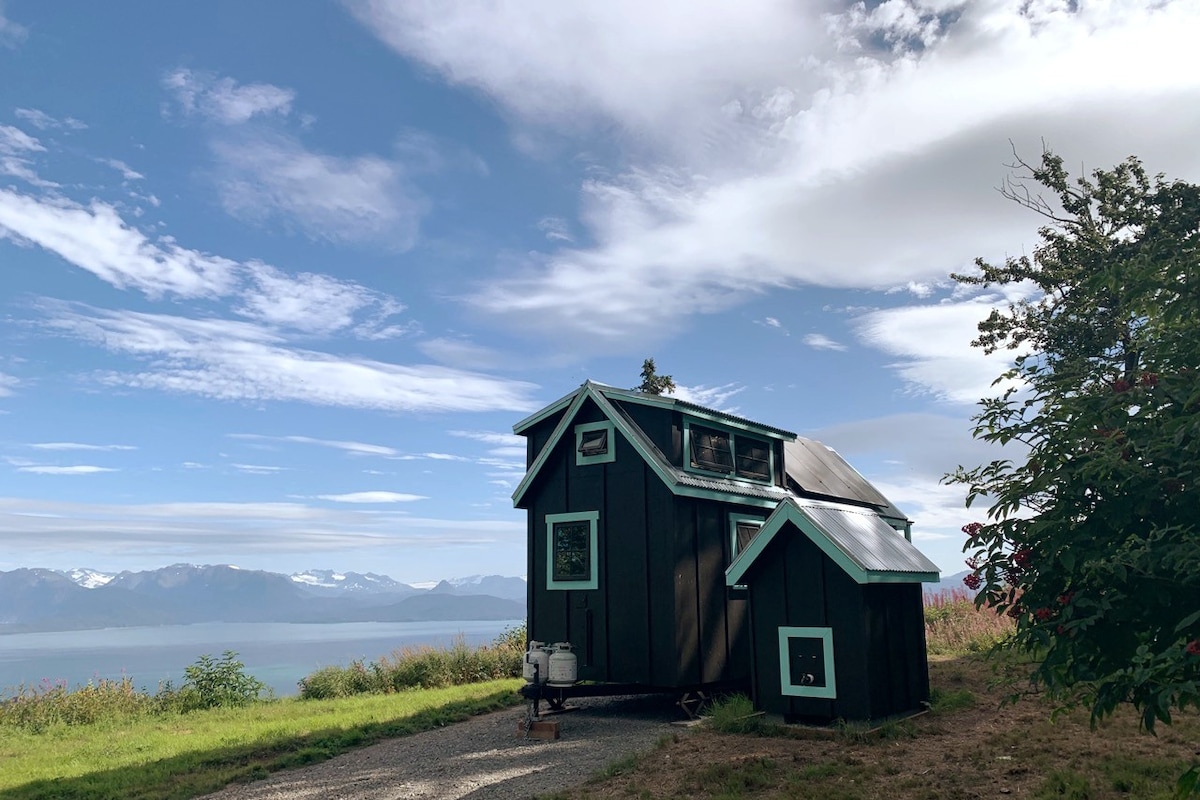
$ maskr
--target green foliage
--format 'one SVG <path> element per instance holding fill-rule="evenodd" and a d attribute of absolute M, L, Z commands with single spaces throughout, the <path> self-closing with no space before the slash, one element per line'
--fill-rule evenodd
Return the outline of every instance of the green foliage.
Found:
<path fill-rule="evenodd" d="M 677 388 L 671 375 L 657 375 L 654 358 L 646 358 L 643 363 L 641 373 L 642 383 L 633 389 L 647 394 L 660 395 L 666 393 L 673 393 Z"/>
<path fill-rule="evenodd" d="M 1087 778 L 1074 772 L 1068 771 L 1054 771 L 1047 777 L 1034 796 L 1038 800 L 1088 800 L 1091 795 L 1091 788 Z"/>
<path fill-rule="evenodd" d="M 972 707 L 977 703 L 973 692 L 968 689 L 945 690 L 940 687 L 933 687 L 931 691 L 930 706 L 934 713 L 950 713 Z"/>
<path fill-rule="evenodd" d="M 1013 617 L 1017 629 L 1007 644 L 1035 659 L 1034 684 L 1066 702 L 1087 702 L 1094 722 L 1125 702 L 1134 703 L 1146 728 L 1171 721 L 1171 712 L 1200 704 L 1200 475 L 1200 338 L 1194 331 L 1200 308 L 1200 186 L 1149 177 L 1137 158 L 1071 181 L 1060 158 L 1047 152 L 1036 167 L 1020 162 L 1004 193 L 1047 219 L 1032 257 L 1011 258 L 998 267 L 978 260 L 979 274 L 953 277 L 964 284 L 1010 286 L 1010 297 L 1026 291 L 1025 297 L 981 322 L 975 344 L 989 352 L 1009 348 L 1016 356 L 1001 396 L 983 400 L 975 419 L 975 438 L 1022 448 L 1022 454 L 951 474 L 946 480 L 967 486 L 967 502 L 989 498 L 988 522 L 964 526 L 977 603 Z"/>
<path fill-rule="evenodd" d="M 715 730 L 722 733 L 751 734 L 763 733 L 766 727 L 763 716 L 756 712 L 752 701 L 745 694 L 734 694 L 714 700 L 707 718 L 709 725 Z"/>
<path fill-rule="evenodd" d="M 184 683 L 177 691 L 168 684 L 159 693 L 159 700 L 164 709 L 186 713 L 202 709 L 246 706 L 256 701 L 268 690 L 265 684 L 245 672 L 245 665 L 238 660 L 236 651 L 226 650 L 219 659 L 205 653 L 186 669 Z"/>
<path fill-rule="evenodd" d="M 304 699 L 324 699 L 350 696 L 365 693 L 389 693 L 417 689 L 425 689 L 460 685 L 520 676 L 524 651 L 524 626 L 504 632 L 491 646 L 469 647 L 460 636 L 449 649 L 425 647 L 401 650 L 372 662 L 355 661 L 345 667 L 332 666 L 319 669 L 299 681 L 300 697 Z"/>
<path fill-rule="evenodd" d="M 0 726 L 13 726 L 35 733 L 41 733 L 55 726 L 89 725 L 139 717 L 156 711 L 159 705 L 153 696 L 135 689 L 130 678 L 126 677 L 119 680 L 98 679 L 72 691 L 65 682 L 44 681 L 40 686 L 32 687 L 21 686 L 0 699 Z"/>

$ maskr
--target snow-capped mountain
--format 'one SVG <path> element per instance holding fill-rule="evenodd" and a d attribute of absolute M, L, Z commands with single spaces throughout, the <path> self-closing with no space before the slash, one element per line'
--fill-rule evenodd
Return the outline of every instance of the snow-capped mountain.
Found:
<path fill-rule="evenodd" d="M 106 585 L 116 576 L 112 574 L 102 573 L 98 571 L 86 568 L 76 568 L 68 571 L 63 571 L 63 574 L 76 584 L 84 588 L 91 589 Z"/>
<path fill-rule="evenodd" d="M 388 576 L 372 573 L 341 572 L 325 569 L 311 569 L 288 576 L 294 583 L 318 593 L 331 595 L 384 593 L 389 594 L 410 594 L 416 591 L 413 587 L 396 581 Z"/>

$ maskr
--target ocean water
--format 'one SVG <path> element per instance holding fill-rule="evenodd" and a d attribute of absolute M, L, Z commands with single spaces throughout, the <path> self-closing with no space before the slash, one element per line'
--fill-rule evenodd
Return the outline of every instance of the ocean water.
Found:
<path fill-rule="evenodd" d="M 355 659 L 372 660 L 403 647 L 450 645 L 460 636 L 470 645 L 489 643 L 507 629 L 521 624 L 523 620 L 493 621 L 301 624 L 281 623 L 212 623 L 57 632 L 0 634 L 0 697 L 19 685 L 34 686 L 46 681 L 65 681 L 73 687 L 101 678 L 116 679 L 128 676 L 138 688 L 154 691 L 162 681 L 182 682 L 184 669 L 204 653 L 218 658 L 225 650 L 235 650 L 248 672 L 272 688 L 280 697 L 298 694 L 297 681 L 322 666 L 345 665 Z"/>

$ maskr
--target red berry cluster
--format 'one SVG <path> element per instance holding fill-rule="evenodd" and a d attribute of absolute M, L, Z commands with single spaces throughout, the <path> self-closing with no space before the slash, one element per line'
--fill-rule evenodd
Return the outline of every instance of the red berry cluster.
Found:
<path fill-rule="evenodd" d="M 962 532 L 970 536 L 976 536 L 982 529 L 984 524 L 977 522 L 971 522 L 961 527 Z"/>
<path fill-rule="evenodd" d="M 1110 383 L 1110 386 L 1115 393 L 1123 393 L 1128 391 L 1132 388 L 1132 384 L 1128 381 L 1124 379 L 1118 379 Z"/>
<path fill-rule="evenodd" d="M 1035 610 L 1034 615 L 1039 621 L 1045 621 L 1054 616 L 1054 612 L 1048 608 L 1043 607 Z"/>
<path fill-rule="evenodd" d="M 1058 598 L 1058 602 L 1060 606 L 1065 606 L 1069 604 L 1075 596 L 1075 592 L 1068 592 L 1061 594 Z"/>
<path fill-rule="evenodd" d="M 1157 385 L 1159 377 L 1157 373 L 1149 372 L 1142 372 L 1139 378 L 1140 385 L 1146 388 L 1153 388 Z"/>
<path fill-rule="evenodd" d="M 972 573 L 964 577 L 963 582 L 971 591 L 977 591 L 982 584 L 982 579 L 976 574 Z"/>
<path fill-rule="evenodd" d="M 1200 656 L 1200 640 L 1193 640 L 1186 646 L 1185 651 L 1188 655 L 1196 656 Z"/>
<path fill-rule="evenodd" d="M 1028 547 L 1021 547 L 1014 552 L 1012 557 L 1013 563 L 1017 568 L 1022 570 L 1028 567 L 1032 556 L 1032 550 Z"/>

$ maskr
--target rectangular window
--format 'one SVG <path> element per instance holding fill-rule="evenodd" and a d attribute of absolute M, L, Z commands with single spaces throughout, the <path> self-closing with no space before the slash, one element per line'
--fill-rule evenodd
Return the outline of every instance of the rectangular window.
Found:
<path fill-rule="evenodd" d="M 730 564 L 734 561 L 750 543 L 753 538 L 758 534 L 765 520 L 763 516 L 732 513 L 729 516 L 730 546 Z M 747 585 L 739 584 L 733 587 L 739 589 L 745 589 Z"/>
<path fill-rule="evenodd" d="M 685 419 L 684 424 L 686 446 L 688 459 L 684 467 L 691 470 L 733 476 L 761 483 L 773 483 L 773 446 L 770 441 L 736 431 L 704 426 Z"/>
<path fill-rule="evenodd" d="M 604 420 L 599 422 L 575 425 L 576 464 L 580 466 L 594 464 L 611 463 L 615 461 L 615 443 L 614 439 L 615 427 L 611 421 Z"/>
<path fill-rule="evenodd" d="M 547 588 L 561 590 L 585 590 L 598 588 L 598 511 L 546 515 L 547 541 L 546 553 L 547 563 Z"/>
<path fill-rule="evenodd" d="M 741 476 L 767 481 L 771 480 L 770 446 L 768 442 L 740 435 L 735 438 L 736 473 Z"/>
<path fill-rule="evenodd" d="M 692 425 L 690 429 L 691 451 L 691 460 L 693 466 L 708 470 L 727 473 L 733 471 L 733 463 L 729 435 L 723 431 Z"/>
<path fill-rule="evenodd" d="M 837 699 L 836 688 L 832 628 L 822 627 L 779 627 L 778 634 L 781 692 L 786 696 Z"/>

